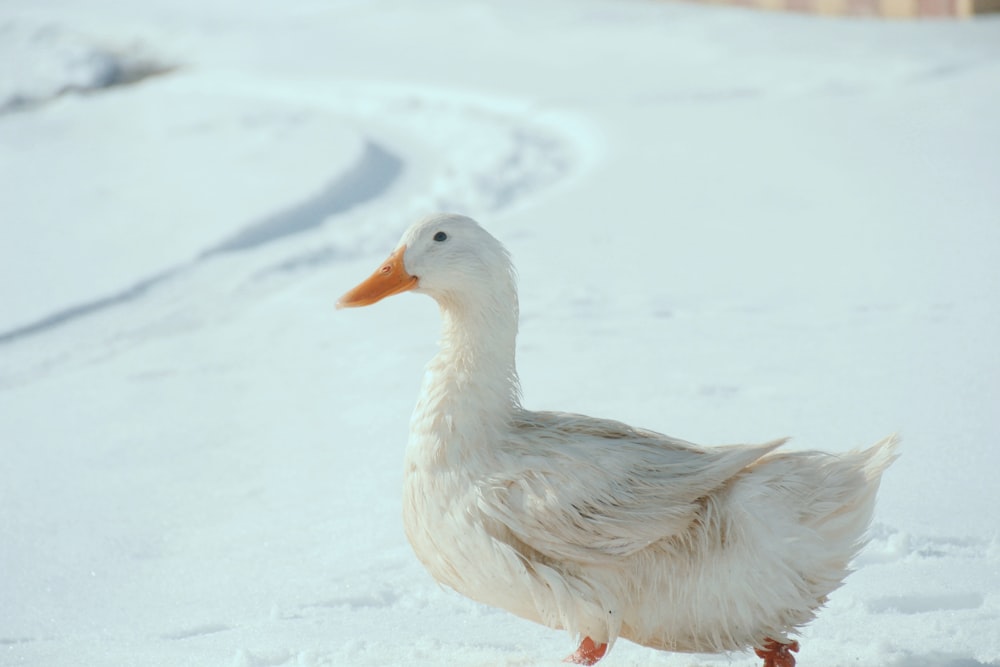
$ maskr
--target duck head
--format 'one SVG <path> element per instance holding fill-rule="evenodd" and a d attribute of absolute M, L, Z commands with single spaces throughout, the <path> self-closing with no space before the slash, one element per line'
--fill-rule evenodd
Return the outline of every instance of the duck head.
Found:
<path fill-rule="evenodd" d="M 470 218 L 454 214 L 437 214 L 423 218 L 408 229 L 393 252 L 371 276 L 342 296 L 337 303 L 338 308 L 368 306 L 397 293 L 411 291 L 428 294 L 441 304 L 458 304 L 491 296 L 498 292 L 507 293 L 513 289 L 513 272 L 509 256 L 503 245 Z"/>

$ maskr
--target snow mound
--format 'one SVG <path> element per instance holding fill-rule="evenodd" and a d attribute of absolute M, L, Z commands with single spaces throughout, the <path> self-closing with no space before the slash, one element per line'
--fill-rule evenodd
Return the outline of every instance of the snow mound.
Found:
<path fill-rule="evenodd" d="M 146 78 L 168 72 L 174 67 L 158 61 L 138 46 L 118 47 L 107 45 L 59 23 L 34 24 L 20 20 L 11 20 L 0 24 L 0 114 L 24 109 L 47 101 L 64 94 L 92 91 L 130 84 Z"/>

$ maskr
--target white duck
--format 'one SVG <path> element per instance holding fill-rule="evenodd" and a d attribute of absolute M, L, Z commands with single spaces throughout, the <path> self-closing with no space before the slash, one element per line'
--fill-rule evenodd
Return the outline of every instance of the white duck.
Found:
<path fill-rule="evenodd" d="M 881 474 L 895 458 L 895 436 L 864 450 L 835 455 L 812 451 L 775 452 L 783 440 L 757 445 L 703 447 L 617 422 L 568 413 L 528 411 L 522 407 L 515 358 L 518 306 L 514 271 L 507 250 L 472 219 L 443 213 L 413 224 L 383 266 L 338 301 L 338 307 L 365 306 L 406 290 L 428 294 L 438 302 L 444 320 L 440 351 L 429 364 L 406 451 L 403 517 L 407 536 L 417 556 L 436 579 L 469 597 L 550 627 L 567 629 L 582 641 L 568 661 L 592 666 L 620 636 L 647 647 L 680 652 L 721 652 L 755 648 L 767 667 L 792 667 L 797 644 L 788 636 L 809 621 L 848 574 L 848 565 L 864 543 Z"/>

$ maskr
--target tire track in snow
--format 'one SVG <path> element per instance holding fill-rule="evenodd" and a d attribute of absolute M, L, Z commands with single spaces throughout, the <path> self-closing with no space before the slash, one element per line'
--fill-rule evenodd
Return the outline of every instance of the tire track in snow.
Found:
<path fill-rule="evenodd" d="M 246 251 L 320 226 L 327 217 L 340 214 L 379 196 L 392 185 L 402 172 L 403 164 L 400 158 L 369 139 L 358 162 L 346 173 L 327 187 L 303 202 L 254 222 L 227 239 L 213 246 L 188 263 L 157 273 L 113 294 L 62 309 L 35 322 L 0 333 L 0 344 L 10 343 L 26 337 L 45 332 L 81 318 L 96 314 L 107 309 L 127 304 L 146 295 L 157 286 L 221 254 Z"/>
<path fill-rule="evenodd" d="M 943 642 L 954 636 L 954 627 L 965 625 L 974 633 L 977 627 L 990 626 L 996 616 L 996 601 L 983 592 L 981 575 L 990 577 L 1000 556 L 998 538 L 914 534 L 877 522 L 871 529 L 871 542 L 854 562 L 859 569 L 890 566 L 897 571 L 893 576 L 895 583 L 870 589 L 858 588 L 857 604 L 872 624 L 893 629 L 897 636 L 905 637 L 919 626 L 931 641 L 917 651 L 911 639 L 901 640 L 889 638 L 882 650 L 893 653 L 892 659 L 885 657 L 879 662 L 889 667 L 994 667 L 996 662 L 982 662 L 982 655 L 928 651 L 926 647 L 935 645 L 934 637 Z M 955 578 L 952 573 L 959 570 L 970 572 L 969 576 Z M 991 649 L 987 641 L 982 650 L 988 656 Z M 900 570 L 909 573 L 901 577 Z"/>
<path fill-rule="evenodd" d="M 350 211 L 381 200 L 391 208 L 391 217 L 407 224 L 413 216 L 436 210 L 453 210 L 478 215 L 516 206 L 561 182 L 593 161 L 593 135 L 573 117 L 554 114 L 514 100 L 465 94 L 461 92 L 376 83 L 286 82 L 254 78 L 186 73 L 163 81 L 173 94 L 209 95 L 219 93 L 277 100 L 292 107 L 319 110 L 356 123 L 368 137 L 366 148 L 356 164 L 328 187 L 301 202 L 252 222 L 188 260 L 111 294 L 68 306 L 28 324 L 0 332 L 0 346 L 21 342 L 120 308 L 154 299 L 161 289 L 227 256 L 256 253 L 275 242 L 339 222 Z M 385 209 L 380 214 L 352 214 L 348 245 L 332 248 L 321 240 L 312 247 L 293 246 L 281 261 L 266 253 L 243 267 L 251 281 L 261 275 L 288 273 L 352 257 L 394 241 L 400 230 L 385 224 Z M 20 369 L 8 368 L 2 385 L 19 384 L 34 377 L 34 370 L 58 367 L 92 348 L 148 335 L 151 319 L 165 316 L 152 311 L 110 332 L 99 326 L 78 330 L 71 345 L 59 342 L 23 350 L 16 361 Z M 184 303 L 214 298 L 192 292 L 183 296 Z M 389 190 L 396 190 L 392 200 L 385 199 Z M 400 194 L 397 180 L 407 183 Z"/>
<path fill-rule="evenodd" d="M 369 138 L 358 164 L 330 186 L 311 198 L 250 225 L 200 255 L 199 259 L 204 260 L 220 254 L 248 250 L 296 234 L 308 231 L 321 225 L 326 218 L 343 213 L 381 195 L 396 181 L 403 169 L 403 160 Z"/>

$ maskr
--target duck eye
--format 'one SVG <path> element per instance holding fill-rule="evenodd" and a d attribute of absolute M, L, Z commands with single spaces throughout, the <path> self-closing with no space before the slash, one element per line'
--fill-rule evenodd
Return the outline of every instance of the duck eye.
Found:
<path fill-rule="evenodd" d="M 448 237 L 446 233 L 441 230 L 434 235 L 433 240 L 437 242 L 441 242 L 446 241 Z"/>

